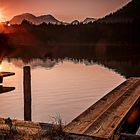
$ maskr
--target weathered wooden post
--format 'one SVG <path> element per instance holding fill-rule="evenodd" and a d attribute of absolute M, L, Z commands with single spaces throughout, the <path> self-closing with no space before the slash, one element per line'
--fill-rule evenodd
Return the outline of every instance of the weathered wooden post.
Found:
<path fill-rule="evenodd" d="M 4 77 L 0 76 L 0 84 L 3 83 L 3 78 Z"/>
<path fill-rule="evenodd" d="M 31 117 L 31 73 L 30 66 L 25 66 L 24 69 L 24 76 L 22 77 L 24 77 L 23 81 L 24 91 L 24 120 L 27 121 L 31 121 L 32 120 Z"/>

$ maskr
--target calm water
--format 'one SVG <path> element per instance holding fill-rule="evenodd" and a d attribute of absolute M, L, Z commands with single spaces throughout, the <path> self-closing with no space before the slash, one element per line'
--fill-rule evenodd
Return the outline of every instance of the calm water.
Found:
<path fill-rule="evenodd" d="M 109 69 L 97 64 L 93 63 L 89 63 L 85 61 L 80 63 L 67 60 L 61 61 L 54 61 L 48 60 L 44 61 L 38 59 L 31 61 L 29 65 L 32 67 L 32 120 L 42 122 L 51 122 L 53 117 L 60 115 L 63 120 L 63 122 L 68 123 L 87 108 L 98 100 L 115 87 L 125 80 L 125 78 L 119 74 Z M 0 65 L 0 71 L 10 71 L 15 72 L 16 76 L 9 77 L 4 79 L 4 86 L 15 86 L 16 88 L 13 92 L 5 93 L 0 95 L 0 117 L 8 117 L 20 119 L 24 119 L 24 112 L 23 89 L 23 69 L 24 63 L 20 60 L 12 60 L 9 62 L 5 59 Z"/>

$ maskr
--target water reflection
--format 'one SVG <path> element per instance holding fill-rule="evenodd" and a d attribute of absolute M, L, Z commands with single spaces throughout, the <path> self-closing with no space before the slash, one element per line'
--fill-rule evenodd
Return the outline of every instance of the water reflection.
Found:
<path fill-rule="evenodd" d="M 139 72 L 140 66 L 140 60 L 139 62 L 140 54 L 140 49 L 139 44 L 100 44 L 96 43 L 98 44 L 89 44 L 83 45 L 85 44 L 78 45 L 78 44 L 73 45 L 69 44 L 61 45 L 50 46 L 46 44 L 45 44 L 41 46 L 18 46 L 13 49 L 1 47 L 4 49 L 0 49 L 0 61 L 1 63 L 5 56 L 8 58 L 8 61 L 13 61 L 13 63 L 17 63 L 14 65 L 21 67 L 26 64 L 30 64 L 32 68 L 38 67 L 51 68 L 55 67 L 58 63 L 62 63 L 66 58 L 70 61 L 76 63 L 74 64 L 80 63 L 88 65 L 90 65 L 94 63 L 102 65 L 107 68 L 112 69 L 119 73 L 127 78 L 132 77 L 136 77 L 140 76 L 140 70 Z M 19 58 L 19 60 L 14 61 L 10 59 L 13 58 Z M 51 58 L 50 60 L 46 60 L 47 57 Z"/>
<path fill-rule="evenodd" d="M 119 74 L 110 69 L 104 67 L 92 61 L 76 59 L 66 59 L 62 61 L 61 59 L 53 60 L 49 59 L 44 61 L 39 59 L 33 60 L 29 63 L 24 64 L 22 60 L 10 59 L 8 60 L 3 60 L 1 64 L 2 70 L 11 71 L 17 73 L 14 77 L 7 78 L 4 82 L 4 86 L 12 84 L 16 87 L 16 91 L 10 92 L 13 94 L 4 94 L 0 95 L 0 107 L 1 117 L 9 117 L 9 116 L 13 118 L 24 119 L 24 106 L 23 87 L 22 82 L 23 84 L 23 71 L 22 67 L 25 65 L 33 66 L 32 73 L 32 110 L 31 116 L 33 121 L 40 121 L 47 122 L 51 121 L 51 118 L 57 116 L 59 113 L 65 123 L 70 121 L 107 93 L 118 85 L 126 79 Z M 42 68 L 43 61 L 45 64 L 43 66 Z M 53 63 L 53 68 L 51 63 L 51 62 Z M 29 104 L 28 107 L 31 107 Z"/>
<path fill-rule="evenodd" d="M 45 68 L 47 69 L 51 69 L 55 67 L 56 65 L 61 64 L 65 61 L 67 61 L 76 64 L 83 64 L 87 66 L 90 65 L 98 64 L 103 66 L 104 67 L 108 67 L 106 68 L 111 69 L 122 75 L 126 78 L 133 77 L 139 77 L 140 75 L 140 70 L 139 72 L 140 66 L 140 61 L 135 62 L 130 60 L 128 61 L 124 61 L 108 60 L 97 61 L 88 59 L 79 59 L 69 58 L 65 58 L 63 59 L 30 59 L 28 62 L 27 60 L 25 61 L 21 59 L 9 59 L 9 63 L 10 62 L 17 67 L 22 68 L 23 68 L 23 66 L 27 65 L 31 66 L 32 69 L 39 67 Z M 0 70 L 1 68 L 3 66 L 0 66 Z"/>
<path fill-rule="evenodd" d="M 11 60 L 10 58 L 10 62 L 13 62 L 11 63 L 17 67 L 22 68 L 26 65 L 30 66 L 32 69 L 39 67 L 46 68 L 46 69 L 50 69 L 54 67 L 54 66 L 58 64 L 56 63 L 59 63 L 59 59 L 57 62 L 57 60 L 45 59 L 46 60 L 38 59 L 31 59 L 30 61 L 26 61 L 26 62 L 21 59 L 13 59 Z"/>
<path fill-rule="evenodd" d="M 70 58 L 60 59 L 51 59 L 47 58 L 49 59 L 32 59 L 29 61 L 24 62 L 22 59 L 10 59 L 9 62 L 10 62 L 15 66 L 21 68 L 22 68 L 27 65 L 31 67 L 33 69 L 40 67 L 42 68 L 49 69 L 53 69 L 56 65 L 63 64 L 63 62 L 67 61 L 68 62 L 75 64 L 83 64 L 87 66 L 90 65 L 92 65 L 97 64 L 95 62 L 91 60 L 81 59 L 74 59 Z M 5 59 L 6 61 L 8 60 L 6 59 Z"/>

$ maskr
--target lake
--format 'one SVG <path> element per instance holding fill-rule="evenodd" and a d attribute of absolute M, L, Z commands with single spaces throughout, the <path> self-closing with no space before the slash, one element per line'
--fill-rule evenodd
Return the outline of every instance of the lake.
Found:
<path fill-rule="evenodd" d="M 114 70 L 92 61 L 82 60 L 63 59 L 63 60 L 59 59 L 55 60 L 48 59 L 44 60 L 38 59 L 33 59 L 28 62 L 24 62 L 20 59 L 4 59 L 0 65 L 0 71 L 8 71 L 15 72 L 15 76 L 9 77 L 4 79 L 4 86 L 13 86 L 17 88 L 13 91 L 8 93 L 0 94 L 0 117 L 9 117 L 19 119 L 24 119 L 24 110 L 23 87 L 23 66 L 27 65 L 31 66 L 32 92 L 32 121 L 43 122 L 52 122 L 54 117 L 61 116 L 62 120 L 66 124 L 76 117 L 94 103 L 125 80 L 125 77 L 118 73 Z"/>

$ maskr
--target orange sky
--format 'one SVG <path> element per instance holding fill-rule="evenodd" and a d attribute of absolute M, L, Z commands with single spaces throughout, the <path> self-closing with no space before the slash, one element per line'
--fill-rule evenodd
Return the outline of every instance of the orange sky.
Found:
<path fill-rule="evenodd" d="M 75 19 L 82 20 L 86 18 L 87 17 L 92 17 L 97 18 L 102 17 L 111 12 L 114 11 L 119 8 L 126 4 L 126 3 L 131 0 L 0 0 L 0 13 L 2 13 L 2 20 L 7 20 L 11 19 L 14 15 L 18 15 L 19 14 L 28 12 L 38 16 L 38 15 L 47 14 L 51 14 L 57 18 L 57 19 L 65 21 L 71 21 Z"/>

